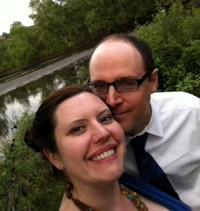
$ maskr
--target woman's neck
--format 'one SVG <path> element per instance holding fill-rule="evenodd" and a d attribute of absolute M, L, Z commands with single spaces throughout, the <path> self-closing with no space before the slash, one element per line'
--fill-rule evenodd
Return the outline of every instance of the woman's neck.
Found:
<path fill-rule="evenodd" d="M 113 210 L 111 211 L 116 210 L 116 211 L 120 210 L 124 210 L 124 207 L 129 206 L 127 207 L 133 209 L 133 205 L 125 196 L 121 195 L 120 191 L 120 187 L 118 181 L 116 181 L 116 182 L 98 185 L 93 185 L 75 186 L 79 188 L 77 190 L 74 186 L 73 195 L 73 199 L 77 199 L 85 204 L 89 205 L 92 207 L 98 208 L 98 210 L 108 211 Z"/>

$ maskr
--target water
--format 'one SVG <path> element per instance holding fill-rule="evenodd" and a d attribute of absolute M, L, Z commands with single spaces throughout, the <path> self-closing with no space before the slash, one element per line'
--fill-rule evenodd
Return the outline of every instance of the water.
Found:
<path fill-rule="evenodd" d="M 25 85 L 7 93 L 1 96 L 0 97 L 0 142 L 1 144 L 8 141 L 12 140 L 12 133 L 17 130 L 16 125 L 16 121 L 21 117 L 24 112 L 30 113 L 35 112 L 40 104 L 43 97 L 47 96 L 51 91 L 56 90 L 65 86 L 69 85 L 78 84 L 82 84 L 86 82 L 88 76 L 87 71 L 84 67 L 88 66 L 87 65 L 87 61 L 83 61 L 85 62 L 75 66 L 69 66 L 41 78 L 35 81 L 29 83 Z"/>

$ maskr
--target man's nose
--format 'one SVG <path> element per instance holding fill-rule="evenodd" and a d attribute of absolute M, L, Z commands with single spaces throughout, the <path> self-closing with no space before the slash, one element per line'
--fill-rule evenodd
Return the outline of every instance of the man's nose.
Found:
<path fill-rule="evenodd" d="M 110 85 L 108 91 L 108 92 L 105 99 L 106 104 L 107 104 L 112 107 L 116 107 L 114 106 L 121 104 L 123 100 L 122 96 L 121 95 L 115 88 L 113 85 Z"/>

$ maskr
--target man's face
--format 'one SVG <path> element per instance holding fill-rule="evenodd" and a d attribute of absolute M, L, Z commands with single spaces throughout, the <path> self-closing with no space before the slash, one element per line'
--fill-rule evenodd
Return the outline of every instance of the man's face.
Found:
<path fill-rule="evenodd" d="M 141 55 L 136 48 L 127 43 L 121 41 L 111 40 L 107 40 L 96 49 L 91 59 L 89 70 L 90 72 L 90 78 L 91 82 L 102 81 L 110 83 L 123 78 L 131 78 L 140 79 L 146 74 L 143 60 Z M 140 85 L 138 90 L 133 92 L 120 93 L 115 90 L 114 86 L 110 86 L 107 94 L 99 95 L 106 103 L 111 109 L 114 117 L 120 124 L 127 135 L 133 135 L 141 131 L 149 122 L 151 116 L 150 99 L 150 94 L 156 91 L 157 83 L 157 72 L 156 70 L 151 74 L 151 79 L 147 79 Z"/>

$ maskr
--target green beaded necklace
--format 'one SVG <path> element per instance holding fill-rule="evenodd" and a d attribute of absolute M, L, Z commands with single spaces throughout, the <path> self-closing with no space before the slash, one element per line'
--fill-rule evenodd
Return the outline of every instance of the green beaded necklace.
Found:
<path fill-rule="evenodd" d="M 125 185 L 120 185 L 120 190 L 121 194 L 125 196 L 134 203 L 134 204 L 139 211 L 148 211 L 148 209 L 145 204 L 144 202 L 136 192 L 132 191 L 124 186 Z M 90 206 L 80 201 L 79 200 L 72 197 L 73 198 L 71 198 L 74 204 L 82 211 L 100 211 L 97 208 L 93 207 Z"/>
<path fill-rule="evenodd" d="M 137 193 L 127 188 L 123 185 L 120 185 L 121 193 L 121 194 L 126 196 L 127 198 L 133 202 L 139 211 L 148 211 L 148 209 L 145 204 L 144 202 Z"/>

